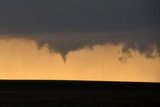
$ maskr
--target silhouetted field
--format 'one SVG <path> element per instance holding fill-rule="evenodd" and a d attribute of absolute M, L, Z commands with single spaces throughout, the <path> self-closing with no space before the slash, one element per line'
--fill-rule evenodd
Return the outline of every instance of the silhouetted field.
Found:
<path fill-rule="evenodd" d="M 98 107 L 96 106 L 103 107 L 115 107 L 119 106 L 124 107 L 135 107 L 160 106 L 160 83 L 153 83 L 119 82 L 107 82 L 85 81 L 44 81 L 40 80 L 34 81 L 19 81 L 21 80 L 13 81 L 9 81 L 1 80 L 0 83 L 0 107 L 91 107 Z"/>

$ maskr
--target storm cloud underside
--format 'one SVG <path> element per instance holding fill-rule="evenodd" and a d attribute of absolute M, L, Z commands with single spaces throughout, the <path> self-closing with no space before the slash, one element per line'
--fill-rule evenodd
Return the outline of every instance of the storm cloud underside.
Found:
<path fill-rule="evenodd" d="M 144 54 L 148 57 L 152 57 L 152 53 L 155 48 L 160 52 L 160 1 L 158 0 L 0 0 L 0 28 L 1 38 L 25 38 L 34 40 L 37 43 L 38 47 L 42 47 L 47 44 L 51 52 L 59 52 L 65 61 L 66 60 L 66 56 L 69 52 L 86 47 L 91 47 L 97 44 L 108 44 L 106 43 L 115 44 L 124 44 L 122 51 L 125 53 L 129 53 L 131 49 L 135 49 Z"/>

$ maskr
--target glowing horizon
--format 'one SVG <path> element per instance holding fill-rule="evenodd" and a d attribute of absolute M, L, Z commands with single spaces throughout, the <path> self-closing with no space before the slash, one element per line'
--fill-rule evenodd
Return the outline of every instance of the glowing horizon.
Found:
<path fill-rule="evenodd" d="M 122 50 L 121 52 L 122 45 L 111 45 L 113 44 L 97 45 L 93 46 L 93 50 L 86 48 L 81 49 L 76 51 L 72 51 L 67 55 L 67 59 L 66 63 L 64 63 L 59 53 L 50 53 L 47 46 L 38 49 L 36 44 L 33 40 L 17 39 L 12 39 L 8 40 L 0 40 L 0 50 L 2 50 L 0 56 L 0 79 L 27 79 L 58 80 L 84 80 L 117 81 L 128 81 L 151 82 L 160 82 L 160 77 L 159 79 L 160 74 L 159 72 L 160 68 L 159 64 L 160 64 L 160 57 L 154 58 L 147 58 L 143 55 L 136 51 L 132 51 L 132 57 L 128 57 L 128 60 L 125 62 L 120 61 L 119 59 L 122 55 Z"/>

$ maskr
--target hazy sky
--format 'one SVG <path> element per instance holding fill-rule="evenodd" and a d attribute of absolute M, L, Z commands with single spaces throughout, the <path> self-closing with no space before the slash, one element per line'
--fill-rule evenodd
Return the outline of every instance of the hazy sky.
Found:
<path fill-rule="evenodd" d="M 0 0 L 0 47 L 1 51 L 0 58 L 0 73 L 2 73 L 1 78 L 30 78 L 30 74 L 34 77 L 31 78 L 68 79 L 92 79 L 117 80 L 152 81 L 159 81 L 160 75 L 160 58 L 159 60 L 160 52 L 160 0 Z M 73 72 L 80 72 L 79 76 L 76 78 Z M 148 69 L 145 69 L 143 63 L 148 64 Z M 100 76 L 103 71 L 107 76 L 102 77 Z M 19 63 L 15 60 L 19 58 Z M 66 62 L 64 66 L 63 60 Z M 87 68 L 83 66 L 88 65 Z M 97 63 L 90 63 L 95 62 Z"/>

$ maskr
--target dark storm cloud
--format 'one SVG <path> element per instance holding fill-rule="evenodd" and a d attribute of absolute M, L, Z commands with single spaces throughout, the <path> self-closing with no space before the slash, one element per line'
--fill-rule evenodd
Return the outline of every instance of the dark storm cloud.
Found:
<path fill-rule="evenodd" d="M 18 37 L 31 38 L 35 40 L 39 47 L 41 47 L 47 44 L 52 52 L 53 51 L 60 52 L 64 60 L 66 55 L 69 51 L 76 50 L 82 48 L 86 46 L 91 46 L 96 44 L 113 43 L 115 44 L 120 43 L 125 43 L 123 50 L 125 52 L 129 52 L 128 48 L 129 49 L 138 49 L 142 53 L 146 54 L 146 56 L 150 57 L 153 50 L 151 46 L 155 45 L 159 50 L 160 44 L 160 31 L 159 33 L 160 25 L 160 0 L 0 0 L 0 30 L 1 34 L 6 34 L 17 35 L 11 37 Z"/>
<path fill-rule="evenodd" d="M 159 15 L 159 9 L 160 9 L 158 0 L 99 0 L 44 0 L 0 0 L 0 26 L 1 32 L 7 32 L 28 33 L 63 32 L 95 32 L 118 31 L 139 28 L 159 26 L 160 21 L 159 20 L 160 16 Z"/>

